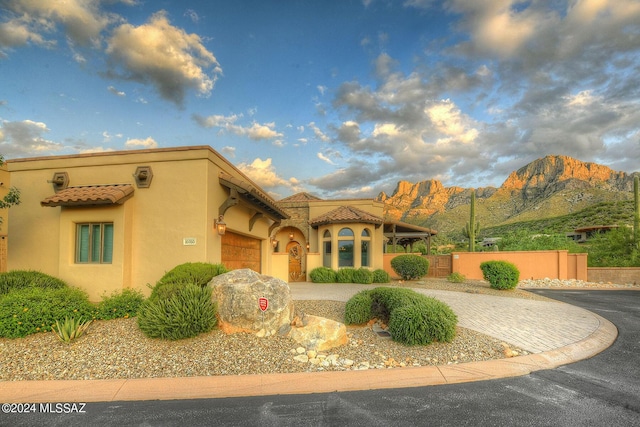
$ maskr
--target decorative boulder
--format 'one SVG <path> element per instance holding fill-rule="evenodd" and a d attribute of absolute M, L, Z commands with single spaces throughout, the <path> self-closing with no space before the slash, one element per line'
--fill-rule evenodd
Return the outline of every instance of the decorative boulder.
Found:
<path fill-rule="evenodd" d="M 261 274 L 249 269 L 239 269 L 214 277 L 207 285 L 213 288 L 212 299 L 217 305 L 220 329 L 227 333 L 244 332 L 255 333 L 261 336 L 273 335 L 282 328 L 287 331 L 293 317 L 294 309 L 288 284 L 281 279 Z M 265 297 L 268 305 L 265 311 L 261 310 L 261 298 L 264 304 Z"/>
<path fill-rule="evenodd" d="M 323 351 L 344 345 L 348 343 L 348 339 L 345 325 L 330 319 L 311 315 L 303 315 L 302 319 L 296 318 L 292 324 L 288 336 L 302 346 L 308 350 Z"/>

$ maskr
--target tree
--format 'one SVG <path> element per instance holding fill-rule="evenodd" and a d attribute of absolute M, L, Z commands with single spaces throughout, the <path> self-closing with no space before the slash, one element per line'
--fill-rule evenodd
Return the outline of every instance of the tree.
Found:
<path fill-rule="evenodd" d="M 12 206 L 20 204 L 20 191 L 15 187 L 11 187 L 8 191 L 6 195 L 0 200 L 0 209 L 7 209 Z M 4 157 L 0 154 L 0 167 L 4 165 Z M 3 219 L 4 218 L 0 217 L 0 226 L 3 222 Z"/>

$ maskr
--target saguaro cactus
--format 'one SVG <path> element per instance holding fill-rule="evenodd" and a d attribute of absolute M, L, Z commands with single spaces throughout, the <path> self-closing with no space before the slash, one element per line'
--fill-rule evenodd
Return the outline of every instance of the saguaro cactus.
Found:
<path fill-rule="evenodd" d="M 639 182 L 640 178 L 636 175 L 634 178 L 634 223 L 633 234 L 636 250 L 640 249 L 640 205 L 639 186 Z"/>
<path fill-rule="evenodd" d="M 476 222 L 475 217 L 475 189 L 473 189 L 471 195 L 470 216 L 470 220 L 463 229 L 463 235 L 469 239 L 469 251 L 474 253 L 475 249 L 475 238 L 477 233 L 479 232 L 480 226 L 479 222 Z"/>

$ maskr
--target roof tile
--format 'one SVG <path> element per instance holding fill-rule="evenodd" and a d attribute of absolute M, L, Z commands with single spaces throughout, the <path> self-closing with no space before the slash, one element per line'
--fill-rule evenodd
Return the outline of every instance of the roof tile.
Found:
<path fill-rule="evenodd" d="M 352 222 L 369 223 L 379 225 L 383 224 L 383 219 L 377 216 L 352 206 L 342 206 L 317 217 L 310 221 L 310 225 L 314 227 L 332 223 L 345 223 Z"/>
<path fill-rule="evenodd" d="M 112 185 L 96 185 L 69 187 L 41 201 L 41 205 L 50 207 L 63 206 L 81 206 L 104 205 L 121 204 L 133 195 L 134 189 L 131 184 L 114 184 Z"/>

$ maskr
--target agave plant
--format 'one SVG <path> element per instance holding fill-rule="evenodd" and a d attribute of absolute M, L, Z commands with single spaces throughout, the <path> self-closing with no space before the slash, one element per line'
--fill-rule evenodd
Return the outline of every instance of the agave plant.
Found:
<path fill-rule="evenodd" d="M 92 319 L 82 323 L 82 319 L 75 320 L 74 318 L 70 318 L 66 317 L 64 322 L 56 321 L 56 327 L 52 327 L 52 331 L 57 335 L 60 340 L 64 342 L 69 343 L 73 340 L 81 336 L 88 328 L 92 322 Z"/>

